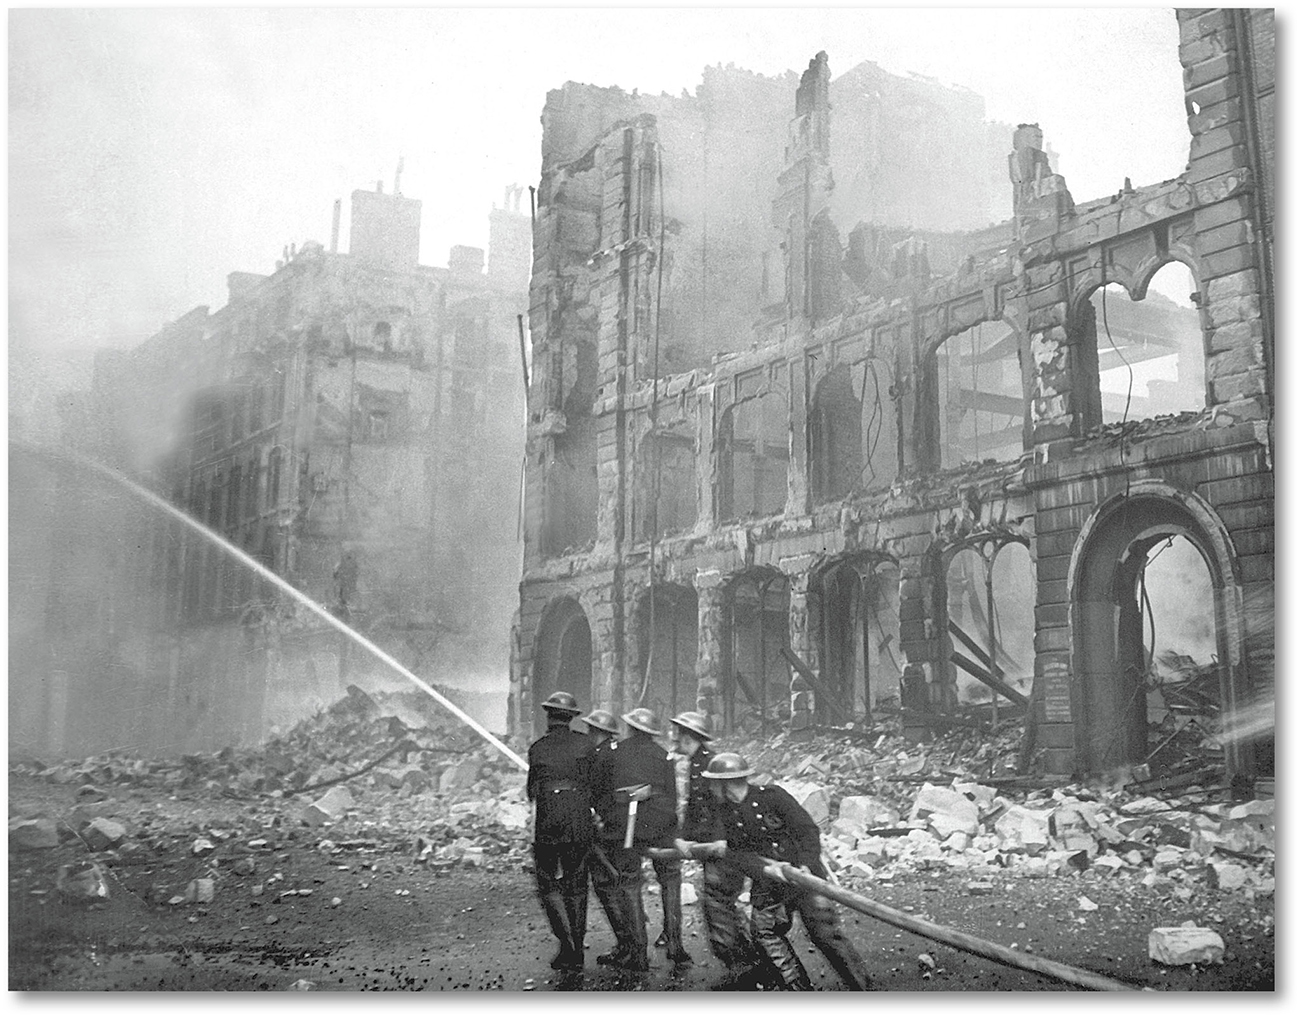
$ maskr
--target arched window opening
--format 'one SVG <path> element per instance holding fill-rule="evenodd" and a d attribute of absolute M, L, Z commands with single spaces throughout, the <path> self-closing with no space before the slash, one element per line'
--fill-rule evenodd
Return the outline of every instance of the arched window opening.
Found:
<path fill-rule="evenodd" d="M 652 634 L 650 591 L 646 591 L 637 604 L 636 625 L 639 655 L 637 672 L 644 685 L 633 694 L 636 701 L 654 710 L 664 719 L 684 710 L 694 710 L 697 702 L 697 687 L 695 667 L 698 650 L 698 600 L 693 588 L 674 584 L 657 584 L 654 589 L 653 628 Z"/>
<path fill-rule="evenodd" d="M 1112 283 L 1099 289 L 1090 296 L 1095 318 L 1098 368 L 1104 422 L 1109 424 L 1203 410 L 1206 405 L 1205 357 L 1200 318 L 1190 296 L 1196 287 L 1190 272 L 1180 263 L 1170 262 L 1155 274 L 1142 301 L 1131 301 L 1123 285 Z"/>
<path fill-rule="evenodd" d="M 789 579 L 774 570 L 756 570 L 737 577 L 728 588 L 724 609 L 724 663 L 720 687 L 723 727 L 726 732 L 749 735 L 774 733 L 783 719 L 788 717 L 790 670 L 780 650 L 789 645 Z"/>
<path fill-rule="evenodd" d="M 598 495 L 596 425 L 589 417 L 571 420 L 567 432 L 554 437 L 552 451 L 545 471 L 546 507 L 541 543 L 543 556 L 550 557 L 572 554 L 590 547 L 595 542 Z"/>
<path fill-rule="evenodd" d="M 743 399 L 725 412 L 719 431 L 719 454 L 721 458 L 721 490 L 719 500 L 719 514 L 722 522 L 771 516 L 783 511 L 787 497 L 789 446 L 789 418 L 787 397 L 783 391 L 768 391 L 763 394 Z"/>
<path fill-rule="evenodd" d="M 541 705 L 551 693 L 560 690 L 571 692 L 584 704 L 590 701 L 592 693 L 592 665 L 593 649 L 591 629 L 585 613 L 574 598 L 565 598 L 548 607 L 542 618 L 535 644 L 532 687 L 533 729 L 535 735 L 542 735 L 546 729 L 546 715 Z"/>
<path fill-rule="evenodd" d="M 839 366 L 833 370 L 818 384 L 809 419 L 812 456 L 810 473 L 814 503 L 822 503 L 845 498 L 859 485 L 862 468 L 863 437 L 862 402 L 854 390 L 852 374 L 847 366 Z"/>
<path fill-rule="evenodd" d="M 892 561 L 864 554 L 833 565 L 820 575 L 821 677 L 852 717 L 839 719 L 839 723 L 864 716 L 870 720 L 876 705 L 898 700 L 902 663 L 899 648 L 898 568 Z M 818 700 L 818 717 L 831 722 L 833 706 Z"/>
<path fill-rule="evenodd" d="M 1027 546 L 1018 542 L 991 538 L 957 551 L 949 562 L 945 582 L 950 681 L 955 682 L 959 704 L 989 704 L 991 718 L 997 718 L 1000 710 L 1023 710 L 1031 690 L 1034 671 L 1034 635 L 1035 571 Z M 1014 698 L 996 690 L 1000 687 L 1020 695 Z"/>
<path fill-rule="evenodd" d="M 695 526 L 698 511 L 694 442 L 690 435 L 677 433 L 644 436 L 640 446 L 637 468 L 640 497 L 634 505 L 634 511 L 637 515 L 636 532 L 641 540 L 649 540 L 653 531 L 657 539 L 689 531 Z"/>
<path fill-rule="evenodd" d="M 941 469 L 989 460 L 1006 461 L 1017 459 L 1024 450 L 1024 423 L 1025 403 L 1017 333 L 1007 322 L 988 320 L 946 339 L 935 353 Z"/>

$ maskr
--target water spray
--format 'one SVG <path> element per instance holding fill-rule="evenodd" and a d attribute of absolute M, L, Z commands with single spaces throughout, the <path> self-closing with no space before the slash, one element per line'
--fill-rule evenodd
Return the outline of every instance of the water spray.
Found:
<path fill-rule="evenodd" d="M 472 729 L 521 770 L 527 771 L 528 763 L 468 714 L 414 674 L 381 648 L 337 618 L 322 606 L 236 546 L 161 497 L 116 470 L 71 450 L 34 444 L 10 438 L 10 446 L 41 456 L 64 460 L 97 474 L 117 484 L 148 504 L 165 513 L 219 547 L 233 558 L 262 578 L 287 594 L 314 614 L 367 651 L 398 674 L 428 694 Z"/>

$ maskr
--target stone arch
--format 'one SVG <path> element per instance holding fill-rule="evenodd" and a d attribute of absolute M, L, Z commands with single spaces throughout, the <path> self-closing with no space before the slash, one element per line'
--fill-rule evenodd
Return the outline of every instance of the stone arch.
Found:
<path fill-rule="evenodd" d="M 592 632 L 587 613 L 575 596 L 565 595 L 551 601 L 543 611 L 539 621 L 534 646 L 531 691 L 533 733 L 539 735 L 545 731 L 546 721 L 541 704 L 553 691 L 563 689 L 573 693 L 583 707 L 588 707 L 594 688 L 593 662 L 594 654 Z"/>
<path fill-rule="evenodd" d="M 857 487 L 863 467 L 863 442 L 862 401 L 854 392 L 852 374 L 848 366 L 841 364 L 828 371 L 817 383 L 809 412 L 810 486 L 814 505 L 843 499 Z"/>
<path fill-rule="evenodd" d="M 1215 511 L 1199 497 L 1161 481 L 1139 481 L 1095 510 L 1084 525 L 1072 551 L 1067 579 L 1070 601 L 1076 754 L 1083 772 L 1094 773 L 1141 761 L 1147 756 L 1147 722 L 1142 619 L 1133 586 L 1150 548 L 1167 537 L 1182 536 L 1199 551 L 1211 575 L 1218 660 L 1220 709 L 1225 713 L 1237 710 L 1249 697 L 1237 559 L 1229 533 Z M 1253 766 L 1249 745 L 1231 744 L 1225 747 L 1227 768 L 1232 775 L 1250 771 Z"/>
<path fill-rule="evenodd" d="M 628 698 L 629 705 L 639 703 L 656 711 L 665 719 L 681 711 L 697 709 L 697 683 L 695 666 L 698 655 L 698 598 L 693 586 L 675 583 L 656 583 L 654 587 L 654 624 L 652 633 L 650 588 L 644 588 L 637 599 L 634 611 L 637 656 L 635 672 L 641 684 Z M 642 688 L 646 692 L 643 700 L 640 695 Z"/>
<path fill-rule="evenodd" d="M 852 717 L 871 716 L 873 703 L 897 697 L 903 664 L 899 647 L 899 562 L 884 552 L 868 551 L 835 556 L 816 569 L 812 584 L 819 596 L 819 659 L 822 679 Z M 818 714 L 824 716 L 834 708 L 817 699 Z"/>
<path fill-rule="evenodd" d="M 716 452 L 719 484 L 717 496 L 718 520 L 722 522 L 776 515 L 784 510 L 788 491 L 789 449 L 789 416 L 788 395 L 777 387 L 771 387 L 737 400 L 721 412 L 717 429 Z"/>
<path fill-rule="evenodd" d="M 726 579 L 723 589 L 722 654 L 719 689 L 720 712 L 723 730 L 730 732 L 751 728 L 762 734 L 775 731 L 772 715 L 778 706 L 789 704 L 789 670 L 779 648 L 789 646 L 790 634 L 789 613 L 791 577 L 773 567 L 761 566 L 734 573 Z"/>
<path fill-rule="evenodd" d="M 1195 258 L 1180 246 L 1174 251 L 1155 249 L 1131 266 L 1117 265 L 1088 271 L 1076 286 L 1071 299 L 1067 328 L 1075 349 L 1074 368 L 1090 395 L 1084 430 L 1123 419 L 1134 420 L 1203 409 L 1207 405 L 1205 323 L 1198 311 L 1158 297 L 1146 304 L 1150 283 L 1159 272 L 1176 263 L 1190 271 L 1194 290 L 1200 285 Z M 1112 300 L 1109 312 L 1096 295 L 1109 286 L 1119 287 L 1129 300 Z M 1126 389 L 1121 400 L 1115 385 L 1120 384 Z M 1108 372 L 1113 379 L 1109 389 L 1104 382 Z M 1176 369 L 1168 360 L 1176 356 Z"/>
<path fill-rule="evenodd" d="M 1022 322 L 1018 322 L 1010 307 L 1002 307 L 1000 312 L 965 316 L 925 343 L 920 350 L 920 403 L 918 413 L 924 416 L 924 427 L 919 429 L 925 443 L 934 445 L 923 458 L 936 470 L 992 458 L 1002 461 L 1013 460 L 1030 445 L 1029 393 L 1032 387 L 1032 359 L 1026 356 L 1026 341 Z"/>
<path fill-rule="evenodd" d="M 945 660 L 946 686 L 957 699 L 969 702 L 993 700 L 992 689 L 976 675 L 982 671 L 1026 696 L 1033 673 L 1033 629 L 1034 579 L 1028 538 L 1017 533 L 976 533 L 937 549 L 936 560 L 940 581 L 935 590 L 936 621 L 941 630 Z M 1018 599 L 1019 614 L 1029 616 L 1029 643 L 1011 650 L 1004 625 L 1006 616 L 1013 614 L 1012 598 Z M 956 602 L 954 566 L 974 567 L 964 570 L 963 600 Z M 1023 574 L 1012 579 L 1008 574 L 1008 565 L 1021 564 Z M 990 577 L 992 581 L 992 598 L 988 597 Z"/>

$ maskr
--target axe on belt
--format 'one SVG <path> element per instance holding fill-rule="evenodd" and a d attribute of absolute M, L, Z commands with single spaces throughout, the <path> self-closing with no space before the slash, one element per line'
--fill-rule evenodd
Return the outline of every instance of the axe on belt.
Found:
<path fill-rule="evenodd" d="M 639 801 L 646 799 L 651 793 L 651 787 L 648 783 L 621 787 L 616 790 L 620 793 L 625 793 L 629 796 L 626 828 L 623 845 L 623 849 L 631 849 L 633 845 L 638 805 Z"/>

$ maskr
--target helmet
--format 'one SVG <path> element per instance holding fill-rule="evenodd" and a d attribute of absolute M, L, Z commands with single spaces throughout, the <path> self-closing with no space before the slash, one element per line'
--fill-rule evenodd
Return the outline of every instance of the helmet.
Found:
<path fill-rule="evenodd" d="M 697 711 L 684 711 L 671 719 L 673 724 L 705 741 L 713 740 L 713 734 L 710 730 L 706 716 L 702 713 Z"/>
<path fill-rule="evenodd" d="M 622 720 L 631 728 L 644 732 L 652 736 L 659 736 L 663 734 L 659 716 L 649 708 L 639 707 L 621 716 Z"/>
<path fill-rule="evenodd" d="M 738 779 L 748 777 L 753 774 L 753 770 L 743 756 L 736 753 L 730 752 L 724 752 L 716 755 L 710 760 L 703 774 L 705 778 L 724 780 Z"/>
<path fill-rule="evenodd" d="M 576 698 L 571 693 L 564 691 L 555 691 L 541 705 L 544 710 L 559 714 L 564 714 L 572 717 L 581 714 L 581 710 L 578 706 Z"/>
<path fill-rule="evenodd" d="M 593 729 L 616 735 L 618 734 L 618 722 L 611 713 L 597 708 L 581 719 L 589 729 Z"/>

